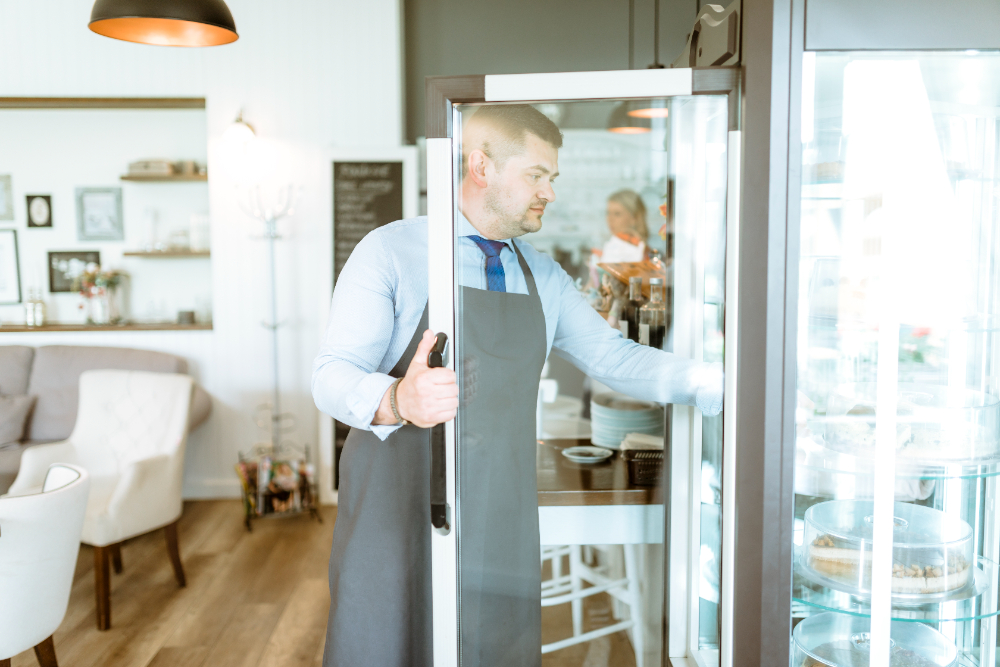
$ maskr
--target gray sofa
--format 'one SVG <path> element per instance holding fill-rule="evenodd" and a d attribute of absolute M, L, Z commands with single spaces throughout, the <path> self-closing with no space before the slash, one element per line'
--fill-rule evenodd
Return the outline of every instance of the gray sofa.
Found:
<path fill-rule="evenodd" d="M 69 437 L 76 422 L 79 378 L 82 371 L 98 369 L 137 370 L 158 372 L 187 373 L 187 361 L 180 357 L 162 352 L 124 348 L 53 345 L 35 348 L 26 346 L 0 345 L 0 397 L 19 396 L 34 396 L 35 403 L 24 424 L 23 435 L 19 441 L 0 443 L 0 494 L 4 493 L 17 476 L 22 452 L 31 445 L 63 440 Z M 195 429 L 207 419 L 211 411 L 211 398 L 199 385 L 194 386 L 188 431 Z M 15 427 L 6 432 L 21 430 Z"/>

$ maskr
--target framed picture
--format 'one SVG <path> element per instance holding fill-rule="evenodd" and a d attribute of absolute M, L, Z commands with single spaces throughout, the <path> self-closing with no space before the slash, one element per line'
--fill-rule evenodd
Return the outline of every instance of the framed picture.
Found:
<path fill-rule="evenodd" d="M 13 202 L 12 181 L 11 175 L 0 175 L 0 221 L 10 221 L 14 220 Z"/>
<path fill-rule="evenodd" d="M 32 228 L 51 228 L 53 225 L 51 203 L 51 195 L 26 195 L 27 213 L 27 227 Z"/>
<path fill-rule="evenodd" d="M 108 187 L 104 188 L 76 188 L 77 218 L 78 240 L 85 241 L 112 240 L 124 240 L 122 208 L 122 189 L 117 187 Z"/>
<path fill-rule="evenodd" d="M 21 303 L 21 293 L 19 271 L 19 262 L 16 230 L 0 230 L 0 304 L 8 305 Z"/>
<path fill-rule="evenodd" d="M 68 293 L 73 291 L 73 280 L 92 265 L 100 267 L 100 251 L 54 251 L 48 253 L 49 291 L 53 293 Z"/>

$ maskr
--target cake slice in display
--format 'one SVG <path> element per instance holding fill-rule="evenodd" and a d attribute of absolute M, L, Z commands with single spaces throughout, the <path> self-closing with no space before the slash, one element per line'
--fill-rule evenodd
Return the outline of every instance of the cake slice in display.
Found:
<path fill-rule="evenodd" d="M 938 595 L 964 589 L 973 581 L 972 529 L 967 523 L 935 509 L 907 503 L 895 502 L 892 530 L 893 547 L 892 554 L 891 587 L 894 596 L 913 596 Z M 819 579 L 829 587 L 859 595 L 869 595 L 872 587 L 872 549 L 875 536 L 874 505 L 872 501 L 852 500 L 835 500 L 814 505 L 805 512 L 805 543 L 800 562 L 812 579 Z"/>

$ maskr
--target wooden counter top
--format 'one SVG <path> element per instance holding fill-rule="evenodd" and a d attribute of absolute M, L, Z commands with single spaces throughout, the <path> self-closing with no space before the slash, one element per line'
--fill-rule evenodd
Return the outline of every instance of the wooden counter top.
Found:
<path fill-rule="evenodd" d="M 568 447 L 593 444 L 588 440 L 564 439 L 554 439 L 540 442 L 537 449 L 538 506 L 627 505 L 641 505 L 662 504 L 662 491 L 660 487 L 633 486 L 629 484 L 627 467 L 617 450 L 612 458 L 600 463 L 584 464 L 574 463 L 560 453 Z"/>
<path fill-rule="evenodd" d="M 0 325 L 0 333 L 7 332 L 27 333 L 32 332 L 86 332 L 93 331 L 97 332 L 128 331 L 188 331 L 211 330 L 214 326 L 210 323 L 180 324 L 165 322 L 166 323 L 134 323 L 101 325 L 91 324 L 48 324 L 41 326 L 30 326 L 15 324 L 6 324 Z"/>

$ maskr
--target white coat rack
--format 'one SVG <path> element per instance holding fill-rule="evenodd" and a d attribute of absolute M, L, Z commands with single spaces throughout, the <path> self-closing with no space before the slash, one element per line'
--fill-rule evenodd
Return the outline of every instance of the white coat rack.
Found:
<path fill-rule="evenodd" d="M 262 322 L 263 326 L 271 331 L 273 386 L 271 402 L 260 405 L 257 411 L 257 424 L 263 429 L 270 425 L 271 446 L 276 453 L 281 445 L 281 434 L 294 430 L 294 416 L 290 413 L 282 413 L 280 406 L 278 329 L 281 325 L 277 313 L 276 256 L 275 249 L 276 241 L 281 238 L 277 228 L 278 221 L 293 214 L 298 193 L 292 185 L 287 185 L 279 189 L 276 203 L 273 207 L 265 205 L 261 194 L 260 186 L 253 186 L 240 195 L 238 199 L 241 207 L 246 214 L 264 223 L 264 234 L 260 238 L 267 239 L 269 250 L 271 320 Z"/>

